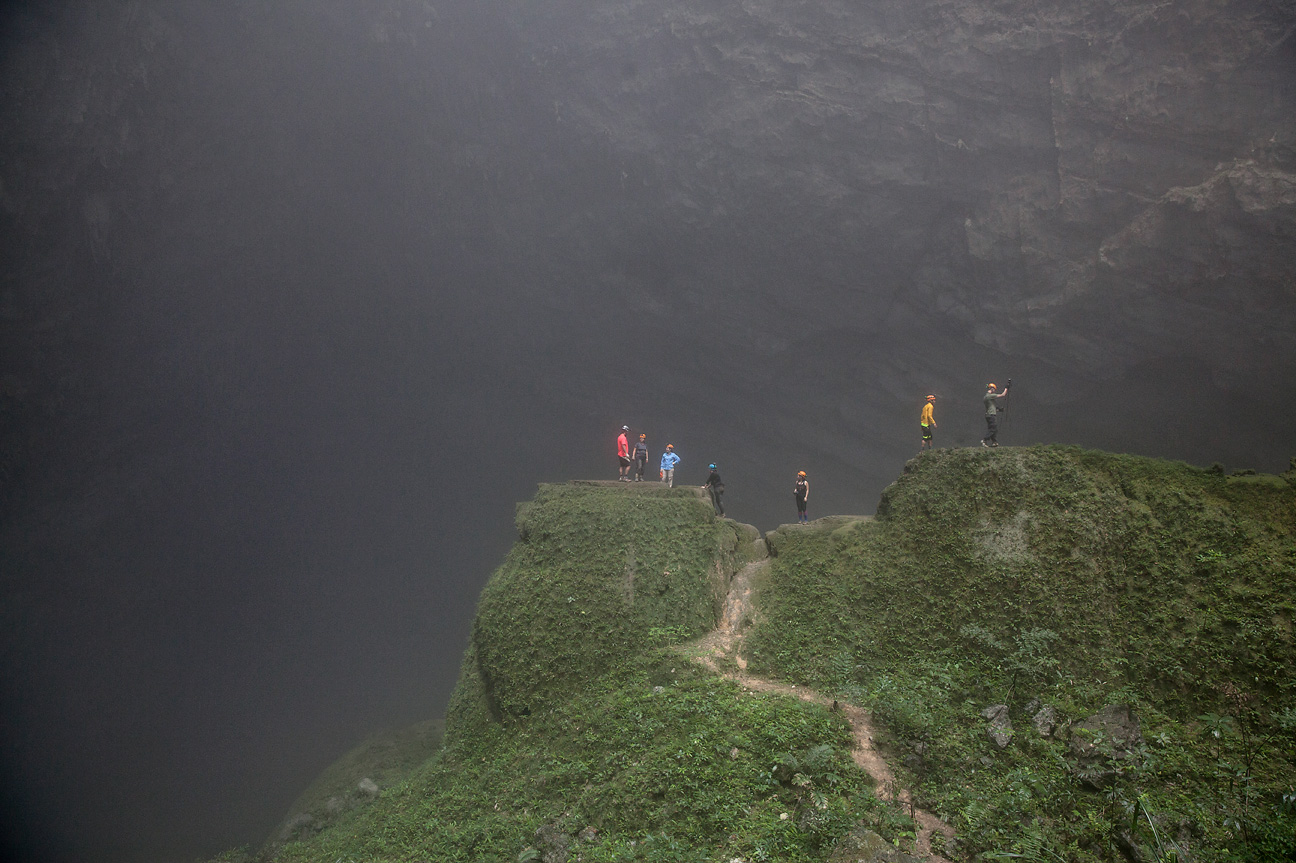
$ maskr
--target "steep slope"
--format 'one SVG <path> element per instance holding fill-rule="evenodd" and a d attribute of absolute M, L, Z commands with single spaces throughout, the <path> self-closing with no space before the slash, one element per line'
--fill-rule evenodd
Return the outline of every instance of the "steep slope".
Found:
<path fill-rule="evenodd" d="M 939 853 L 954 861 L 1001 853 L 1071 863 L 1150 859 L 1271 861 L 1293 852 L 1296 710 L 1292 583 L 1296 582 L 1296 476 L 1225 476 L 1217 470 L 1063 447 L 926 452 L 885 492 L 876 519 L 832 517 L 772 531 L 761 547 L 750 528 L 714 518 L 695 490 L 592 483 L 546 486 L 518 512 L 519 542 L 483 593 L 461 680 L 449 712 L 446 747 L 367 806 L 342 811 L 331 828 L 261 852 L 273 860 L 873 861 Z M 914 847 L 916 810 L 927 810 L 923 839 L 948 824 L 957 834 L 953 842 Z M 770 560 L 740 567 L 768 548 Z"/>
<path fill-rule="evenodd" d="M 665 489 L 657 483 L 542 485 L 534 501 L 517 507 L 518 542 L 483 591 L 462 678 L 449 712 L 449 734 L 456 735 L 464 725 L 523 717 L 575 691 L 624 657 L 636 656 L 653 646 L 690 637 L 711 628 L 735 567 L 736 531 L 714 523 L 711 510 L 694 489 Z"/>
<path fill-rule="evenodd" d="M 861 820 L 898 829 L 903 820 L 868 794 L 869 777 L 851 761 L 852 736 L 845 718 L 821 705 L 749 692 L 698 667 L 669 647 L 713 627 L 731 578 L 756 530 L 715 519 L 696 490 L 584 483 L 542 487 L 534 501 L 518 508 L 519 542 L 483 592 L 462 677 L 448 713 L 446 749 L 367 808 L 344 813 L 334 828 L 264 852 L 277 860 L 559 860 L 568 852 L 580 860 L 705 860 L 716 856 L 794 860 L 821 860 L 833 840 Z"/>
<path fill-rule="evenodd" d="M 891 343 L 888 332 L 934 329 L 1053 367 L 1034 376 L 1047 401 L 1072 401 L 1076 380 L 1108 377 L 1150 357 L 1183 356 L 1210 367 L 1220 388 L 1263 393 L 1276 376 L 1289 381 L 1294 320 L 1287 272 L 1296 202 L 1293 9 L 1281 0 L 1198 3 L 1111 2 L 1102 0 L 879 0 L 870 3 L 646 0 L 603 4 L 593 15 L 583 2 L 505 4 L 562 124 L 609 155 L 606 173 L 590 179 L 613 188 L 657 227 L 651 246 L 613 235 L 612 202 L 566 228 L 626 248 L 619 261 L 650 260 L 650 278 L 619 262 L 610 265 L 604 284 L 648 299 L 652 313 L 666 314 L 682 303 L 709 311 L 722 305 L 717 286 L 739 284 L 751 302 L 724 311 L 757 355 L 794 356 L 800 337 L 823 351 L 836 340 L 885 339 L 892 362 L 875 355 L 854 360 L 895 390 L 956 380 L 960 370 L 945 362 L 929 367 L 904 336 Z M 788 284 L 807 285 L 789 301 Z"/>
<path fill-rule="evenodd" d="M 761 603 L 763 618 L 746 642 L 751 670 L 817 686 L 870 706 L 891 733 L 892 754 L 920 801 L 954 824 L 967 850 L 1041 854 L 1041 847 L 1066 860 L 1114 859 L 1121 844 L 1151 852 L 1175 842 L 1195 859 L 1273 859 L 1292 850 L 1296 649 L 1292 636 L 1296 566 L 1296 490 L 1279 476 L 1235 476 L 1180 464 L 1059 447 L 936 451 L 914 460 L 883 496 L 876 521 L 811 529 L 783 528 L 767 537 L 775 556 Z M 1121 704 L 1133 707 L 1138 733 L 1103 732 L 1112 774 L 1106 776 L 1067 727 Z"/>

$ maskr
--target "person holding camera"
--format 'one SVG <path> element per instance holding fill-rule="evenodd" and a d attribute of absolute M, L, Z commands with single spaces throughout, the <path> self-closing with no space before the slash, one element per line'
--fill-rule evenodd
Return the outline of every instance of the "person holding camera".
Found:
<path fill-rule="evenodd" d="M 983 399 L 985 407 L 985 416 L 987 427 L 987 434 L 981 441 L 982 447 L 998 447 L 997 435 L 998 427 L 998 416 L 1003 410 L 996 405 L 998 400 L 1007 397 L 1011 383 L 1011 379 L 1001 392 L 996 392 L 996 387 L 994 383 L 989 383 L 987 391 Z"/>

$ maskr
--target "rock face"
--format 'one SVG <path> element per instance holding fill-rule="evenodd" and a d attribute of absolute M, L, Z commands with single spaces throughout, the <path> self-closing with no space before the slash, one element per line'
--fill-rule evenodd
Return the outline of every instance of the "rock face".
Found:
<path fill-rule="evenodd" d="M 1012 730 L 1008 706 L 1002 704 L 988 707 L 982 711 L 982 717 L 987 720 L 986 735 L 1000 749 L 1006 748 L 1012 740 Z"/>
<path fill-rule="evenodd" d="M 1048 737 L 1052 735 L 1057 726 L 1056 711 L 1052 706 L 1045 706 L 1037 711 L 1032 717 L 1032 722 L 1037 732 L 1043 737 Z"/>
<path fill-rule="evenodd" d="M 1025 337 L 1045 351 L 1065 340 L 1077 360 L 1094 367 L 1118 363 L 1162 341 L 1166 331 L 1135 333 L 1152 321 L 1119 321 L 1119 312 L 1154 314 L 1158 326 L 1185 337 L 1214 339 L 1199 326 L 1202 307 L 1220 315 L 1219 347 L 1236 326 L 1283 332 L 1283 354 L 1292 350 L 1292 287 L 1285 274 L 1296 250 L 1295 110 L 1290 10 L 1277 2 L 1174 4 L 1005 0 L 791 4 L 772 0 L 606 3 L 596 15 L 572 1 L 512 6 L 513 19 L 554 91 L 555 111 L 567 125 L 604 139 L 625 163 L 627 188 L 661 190 L 646 203 L 696 232 L 730 240 L 740 230 L 745 251 L 773 250 L 784 263 L 813 252 L 819 278 L 841 290 L 820 292 L 791 314 L 865 329 L 928 314 L 960 322 L 984 345 L 1019 349 Z M 1118 314 L 1076 333 L 1076 316 L 1096 306 Z"/>
<path fill-rule="evenodd" d="M 863 827 L 857 827 L 837 843 L 829 859 L 829 863 L 917 863 L 919 858 L 900 851 L 876 833 Z"/>
<path fill-rule="evenodd" d="M 1109 705 L 1093 715 L 1072 726 L 1069 748 L 1075 762 L 1073 772 L 1086 785 L 1095 789 L 1104 788 L 1112 782 L 1124 765 L 1136 757 L 1136 748 L 1142 741 L 1139 719 L 1128 705 Z"/>
<path fill-rule="evenodd" d="M 535 844 L 540 853 L 539 859 L 540 863 L 567 863 L 571 854 L 572 837 L 561 830 L 556 824 L 546 824 L 538 828 L 535 834 Z"/>
<path fill-rule="evenodd" d="M 805 385 L 776 373 L 809 347 L 835 369 L 813 420 L 801 409 L 779 429 L 831 452 L 853 450 L 835 423 L 892 436 L 891 419 L 842 389 L 867 374 L 876 399 L 986 383 L 974 366 L 1006 354 L 1031 371 L 1032 397 L 1056 405 L 1137 365 L 1161 361 L 1202 373 L 1181 385 L 1206 408 L 1223 392 L 1262 401 L 1296 388 L 1296 297 L 1288 271 L 1296 255 L 1296 41 L 1284 0 L 1176 3 L 1045 0 L 950 0 L 790 3 L 773 0 L 613 0 L 592 11 L 579 0 L 433 4 L 380 0 L 361 9 L 331 0 L 327 39 L 362 48 L 391 75 L 401 117 L 425 117 L 406 170 L 398 152 L 368 157 L 393 166 L 401 194 L 377 190 L 394 223 L 380 234 L 420 224 L 412 249 L 432 248 L 485 272 L 516 313 L 555 343 L 579 341 L 573 368 L 592 351 L 626 349 L 620 310 L 631 306 L 646 329 L 719 344 L 721 356 L 706 380 L 733 391 L 733 410 L 803 400 Z M 14 315 L 50 299 L 26 282 L 55 241 L 61 258 L 124 271 L 182 233 L 248 245 L 235 230 L 270 192 L 259 183 L 244 202 L 209 178 L 232 169 L 202 162 L 226 128 L 199 115 L 188 130 L 162 120 L 194 100 L 151 79 L 201 77 L 200 40 L 166 4 L 115 3 L 128 39 L 109 38 L 83 61 L 32 49 L 14 54 L 11 101 L 24 107 L 0 122 L 0 140 L 10 152 L 48 141 L 39 161 L 13 159 L 0 178 L 0 211 L 11 219 L 19 290 Z M 337 207 L 321 196 L 336 174 L 306 175 L 294 135 L 315 140 L 319 112 L 256 104 L 254 114 L 277 118 L 265 128 L 240 125 L 234 163 L 258 162 L 291 204 L 250 228 L 270 238 L 295 211 Z M 53 386 L 34 369 L 19 369 L 10 389 L 34 405 Z M 133 230 L 171 199 L 192 203 L 154 232 Z M 237 45 L 270 25 L 247 14 L 224 22 Z M 672 348 L 652 337 L 634 347 L 691 376 Z M 46 350 L 33 318 L 17 317 L 14 336 Z M 66 189 L 67 212 L 54 214 L 49 188 Z M 601 387 L 597 374 L 583 371 L 573 389 Z M 262 64 L 247 74 L 281 78 L 284 68 Z M 472 326 L 495 326 L 491 311 L 468 316 Z M 502 366 L 533 368 L 527 356 L 507 356 Z M 503 350 L 524 355 L 525 337 Z"/>

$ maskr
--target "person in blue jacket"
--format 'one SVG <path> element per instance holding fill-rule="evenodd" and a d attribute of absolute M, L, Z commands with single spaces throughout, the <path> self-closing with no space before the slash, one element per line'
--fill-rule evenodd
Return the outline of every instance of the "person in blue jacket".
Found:
<path fill-rule="evenodd" d="M 675 465 L 680 461 L 680 457 L 673 452 L 673 445 L 668 444 L 661 458 L 661 481 L 666 483 L 669 487 L 673 487 L 673 477 Z"/>

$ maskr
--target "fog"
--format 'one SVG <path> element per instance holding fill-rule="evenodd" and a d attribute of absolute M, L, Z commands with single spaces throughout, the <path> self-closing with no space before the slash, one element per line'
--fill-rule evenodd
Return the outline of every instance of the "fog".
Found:
<path fill-rule="evenodd" d="M 615 477 L 614 439 L 622 423 L 681 453 L 680 480 L 699 484 L 717 461 L 731 516 L 766 529 L 792 519 L 791 480 L 803 468 L 814 485 L 810 515 L 868 511 L 917 450 L 922 397 L 936 393 L 937 446 L 977 445 L 985 383 L 1014 381 L 1002 442 L 1061 442 L 1277 472 L 1296 454 L 1296 82 L 1291 10 L 1258 0 L 1165 23 L 1080 4 L 959 2 L 862 4 L 488 2 L 107 0 L 8 5 L 0 15 L 0 244 L 0 680 L 5 860 L 183 861 L 262 841 L 317 772 L 368 734 L 441 714 L 456 677 L 478 592 L 513 540 L 512 509 L 542 482 Z"/>

